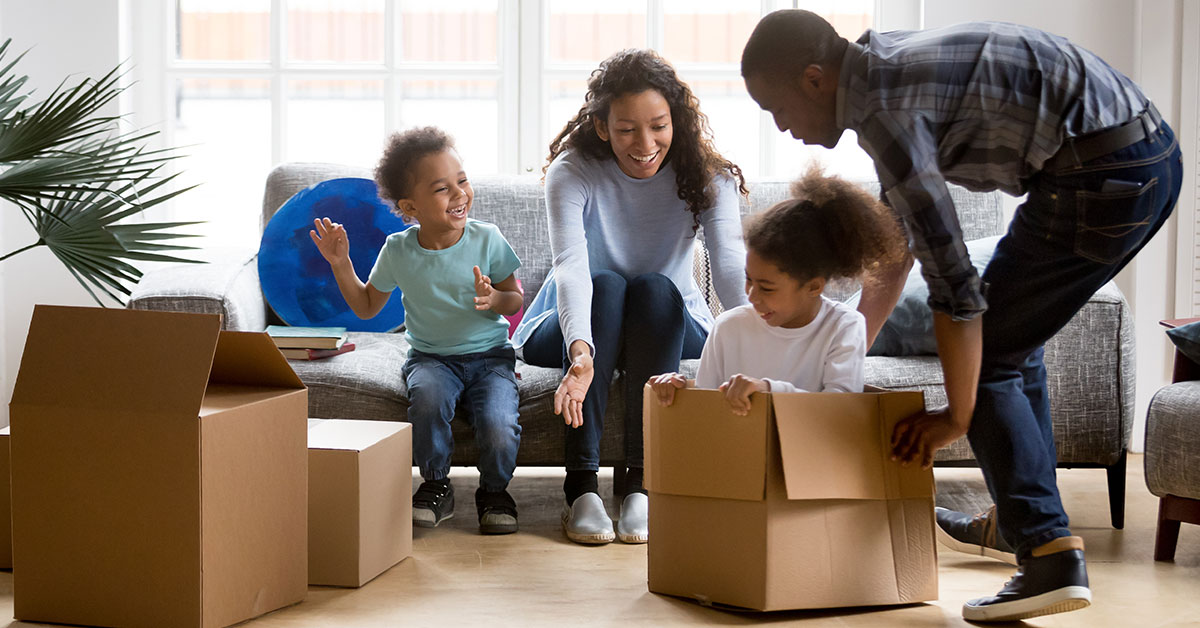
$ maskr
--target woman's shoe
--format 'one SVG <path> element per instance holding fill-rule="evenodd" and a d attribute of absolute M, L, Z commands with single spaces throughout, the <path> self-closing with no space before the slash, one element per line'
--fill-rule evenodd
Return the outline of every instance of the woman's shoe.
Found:
<path fill-rule="evenodd" d="M 617 524 L 617 537 L 621 542 L 631 544 L 640 544 L 648 542 L 648 497 L 645 493 L 635 492 L 626 496 L 622 503 Z"/>
<path fill-rule="evenodd" d="M 562 525 L 568 539 L 577 543 L 593 545 L 611 543 L 615 538 L 612 523 L 604 507 L 603 502 L 599 495 L 594 492 L 588 492 L 579 496 L 570 506 L 564 507 L 562 515 Z"/>

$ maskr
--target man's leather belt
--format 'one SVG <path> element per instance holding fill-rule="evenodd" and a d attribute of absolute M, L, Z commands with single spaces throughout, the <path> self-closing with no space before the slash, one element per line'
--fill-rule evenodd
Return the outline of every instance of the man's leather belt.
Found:
<path fill-rule="evenodd" d="M 1090 161 L 1107 155 L 1142 141 L 1154 133 L 1162 122 L 1161 116 L 1153 104 L 1149 103 L 1145 110 L 1129 122 L 1074 138 L 1068 138 L 1061 147 L 1043 166 L 1043 171 L 1055 172 L 1079 166 Z"/>

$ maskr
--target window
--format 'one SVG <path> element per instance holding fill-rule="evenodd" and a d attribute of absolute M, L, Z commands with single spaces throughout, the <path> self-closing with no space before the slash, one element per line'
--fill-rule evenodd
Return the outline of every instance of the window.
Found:
<path fill-rule="evenodd" d="M 256 247 L 262 185 L 269 168 L 286 161 L 326 161 L 370 168 L 390 131 L 433 123 L 453 133 L 470 174 L 540 173 L 551 140 L 582 104 L 586 80 L 601 60 L 622 47 L 650 47 L 660 51 L 691 86 L 711 124 L 717 148 L 752 177 L 789 177 L 804 169 L 811 158 L 820 158 L 830 171 L 861 179 L 873 176 L 873 168 L 849 132 L 835 150 L 811 149 L 780 133 L 747 95 L 738 72 L 742 46 L 762 14 L 794 5 L 823 14 L 850 39 L 875 22 L 877 0 L 613 0 L 586 4 L 571 0 L 458 0 L 442 3 L 413 0 L 176 0 L 172 3 L 137 3 L 133 44 L 138 90 L 131 107 L 144 127 L 162 120 L 164 144 L 187 147 L 182 180 L 204 184 L 174 201 L 173 217 L 209 221 L 201 230 L 221 244 Z"/>

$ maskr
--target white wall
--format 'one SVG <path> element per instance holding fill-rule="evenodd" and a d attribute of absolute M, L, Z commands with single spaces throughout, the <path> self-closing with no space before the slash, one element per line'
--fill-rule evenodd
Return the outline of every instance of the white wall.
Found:
<path fill-rule="evenodd" d="M 3 0 L 0 4 L 0 39 L 13 38 L 9 53 L 30 50 L 14 70 L 30 77 L 25 87 L 35 89 L 34 100 L 44 98 L 61 81 L 70 75 L 97 77 L 106 73 L 120 62 L 117 0 Z M 38 247 L 0 262 L 0 353 L 3 402 L 0 406 L 0 425 L 8 425 L 8 408 L 34 304 L 92 305 L 91 299 L 46 247 Z M 36 241 L 36 234 L 15 206 L 4 204 L 0 206 L 0 255 Z"/>
<path fill-rule="evenodd" d="M 925 26 L 936 27 L 965 21 L 984 20 L 1006 21 L 1037 27 L 1065 37 L 1097 54 L 1140 85 L 1175 129 L 1179 128 L 1179 96 L 1181 43 L 1178 25 L 1182 17 L 1182 0 L 1008 0 L 1001 2 L 950 0 L 925 0 Z M 1174 271 L 1176 227 L 1174 218 L 1115 280 L 1133 309 L 1137 352 L 1137 385 L 1132 450 L 1143 450 L 1145 412 L 1152 394 L 1169 381 L 1172 349 L 1157 321 L 1174 317 Z"/>

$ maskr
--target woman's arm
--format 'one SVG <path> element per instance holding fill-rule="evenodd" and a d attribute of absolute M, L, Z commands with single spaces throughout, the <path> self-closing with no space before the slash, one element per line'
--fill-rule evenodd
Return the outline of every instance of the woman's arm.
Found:
<path fill-rule="evenodd" d="M 726 310 L 748 303 L 745 291 L 745 261 L 746 253 L 743 239 L 739 203 L 739 197 L 734 180 L 723 174 L 718 174 L 712 183 L 718 188 L 714 206 L 701 213 L 701 221 L 704 231 L 704 241 L 713 275 L 713 281 L 719 299 Z"/>

